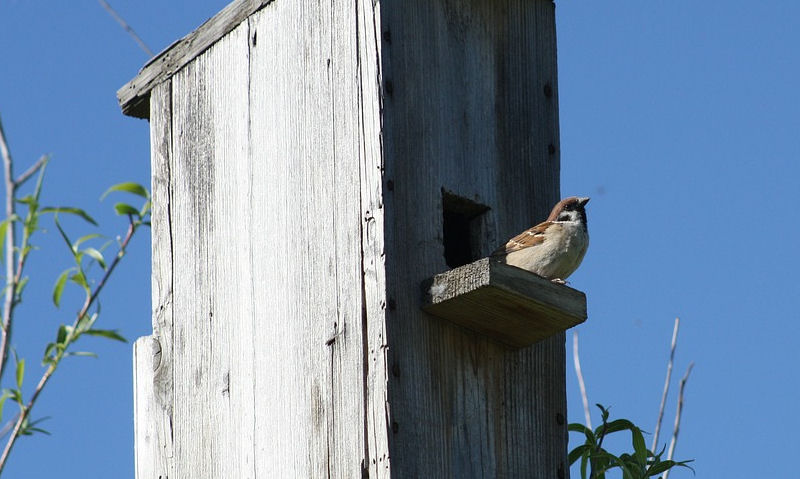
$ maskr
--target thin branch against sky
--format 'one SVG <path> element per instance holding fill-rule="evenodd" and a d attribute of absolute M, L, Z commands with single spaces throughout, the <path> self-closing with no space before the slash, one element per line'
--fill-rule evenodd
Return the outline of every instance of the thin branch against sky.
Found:
<path fill-rule="evenodd" d="M 98 0 L 98 2 L 122 27 L 134 40 L 145 53 L 150 57 L 154 56 L 153 52 L 126 21 L 113 9 L 109 3 L 104 0 Z"/>

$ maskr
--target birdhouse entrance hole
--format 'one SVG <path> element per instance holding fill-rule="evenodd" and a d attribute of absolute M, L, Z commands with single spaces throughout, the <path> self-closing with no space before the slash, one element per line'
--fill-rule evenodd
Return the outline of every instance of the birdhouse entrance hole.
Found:
<path fill-rule="evenodd" d="M 472 262 L 481 257 L 482 240 L 485 236 L 483 216 L 490 208 L 484 205 L 454 194 L 442 188 L 443 232 L 444 257 L 447 265 L 452 269 Z"/>

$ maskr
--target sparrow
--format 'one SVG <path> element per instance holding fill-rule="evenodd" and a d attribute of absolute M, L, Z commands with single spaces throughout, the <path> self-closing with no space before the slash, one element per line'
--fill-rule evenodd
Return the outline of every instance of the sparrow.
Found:
<path fill-rule="evenodd" d="M 590 198 L 586 197 L 569 197 L 562 200 L 555 205 L 546 221 L 530 228 L 509 240 L 505 245 L 499 248 L 492 254 L 492 259 L 503 260 L 507 264 L 524 269 L 557 283 L 566 284 L 564 280 L 578 268 L 588 248 L 589 240 L 585 207 Z"/>

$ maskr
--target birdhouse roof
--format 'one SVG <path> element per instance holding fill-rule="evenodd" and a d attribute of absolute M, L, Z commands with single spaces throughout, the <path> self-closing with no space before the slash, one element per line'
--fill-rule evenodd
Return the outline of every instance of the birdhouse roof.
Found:
<path fill-rule="evenodd" d="M 135 77 L 117 91 L 117 97 L 122 110 L 125 115 L 141 118 L 149 118 L 149 108 L 150 92 L 156 85 L 170 77 L 235 28 L 252 14 L 269 4 L 273 0 L 236 0 L 192 32 L 181 39 L 176 41 L 146 63 Z"/>

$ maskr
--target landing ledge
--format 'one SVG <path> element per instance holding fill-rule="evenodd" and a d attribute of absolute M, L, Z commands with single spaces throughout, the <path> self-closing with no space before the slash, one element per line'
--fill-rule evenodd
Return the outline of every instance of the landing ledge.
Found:
<path fill-rule="evenodd" d="M 520 348 L 528 346 L 584 322 L 587 318 L 586 297 L 584 293 L 564 285 L 557 284 L 528 271 L 488 258 L 484 258 L 474 262 L 437 275 L 426 282 L 423 309 L 427 312 L 494 339 L 513 348 Z"/>

